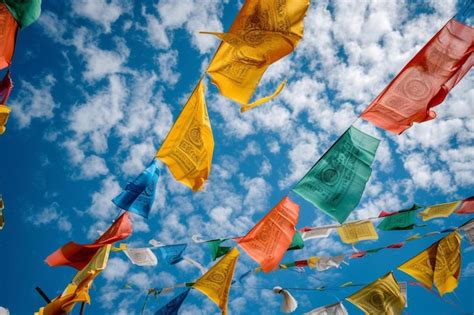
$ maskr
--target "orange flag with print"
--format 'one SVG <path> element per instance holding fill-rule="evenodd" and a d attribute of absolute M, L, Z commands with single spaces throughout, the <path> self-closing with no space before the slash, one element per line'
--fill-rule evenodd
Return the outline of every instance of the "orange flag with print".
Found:
<path fill-rule="evenodd" d="M 277 267 L 292 241 L 295 231 L 295 227 L 298 220 L 300 207 L 286 196 L 269 212 L 269 213 L 252 228 L 249 233 L 238 241 L 239 246 L 252 258 L 259 263 L 264 272 L 269 272 Z"/>
<path fill-rule="evenodd" d="M 0 70 L 5 68 L 10 65 L 14 50 L 17 30 L 18 29 L 18 25 L 16 21 L 4 3 L 0 2 Z"/>

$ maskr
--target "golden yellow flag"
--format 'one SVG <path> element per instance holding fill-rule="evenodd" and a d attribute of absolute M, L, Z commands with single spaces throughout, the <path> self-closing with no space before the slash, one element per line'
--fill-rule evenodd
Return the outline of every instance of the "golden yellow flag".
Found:
<path fill-rule="evenodd" d="M 337 228 L 338 233 L 343 243 L 352 244 L 365 240 L 374 240 L 378 239 L 378 235 L 373 224 L 369 219 L 364 221 L 358 221 L 350 223 L 343 224 L 341 227 Z"/>
<path fill-rule="evenodd" d="M 100 249 L 87 265 L 81 270 L 76 274 L 72 281 L 72 284 L 78 285 L 86 279 L 88 275 L 93 275 L 95 279 L 95 277 L 106 268 L 108 261 L 109 256 L 112 246 L 113 245 L 109 244 Z"/>
<path fill-rule="evenodd" d="M 235 267 L 240 253 L 236 248 L 234 248 L 230 251 L 205 274 L 194 283 L 193 288 L 201 292 L 210 298 L 215 303 L 218 305 L 224 315 L 227 313 L 227 302 Z"/>
<path fill-rule="evenodd" d="M 205 88 L 201 79 L 170 131 L 156 155 L 161 161 L 167 165 L 170 171 L 177 180 L 189 187 L 195 192 L 199 190 L 203 187 L 205 181 L 209 176 L 211 169 L 212 159 L 214 147 L 214 141 L 210 122 L 204 96 Z"/>
<path fill-rule="evenodd" d="M 211 77 L 213 82 L 219 89 L 221 94 L 243 105 L 242 111 L 255 107 L 275 97 L 283 87 L 284 83 L 279 86 L 273 95 L 266 97 L 251 104 L 248 104 L 261 78 L 269 65 L 289 54 L 294 50 L 303 35 L 304 26 L 303 19 L 309 6 L 310 0 L 247 0 L 237 16 L 228 33 L 209 33 L 218 36 L 222 42 L 207 71 Z"/>
<path fill-rule="evenodd" d="M 463 201 L 458 201 L 456 202 L 455 202 L 440 204 L 432 206 L 429 207 L 419 213 L 423 221 L 427 221 L 434 218 L 445 217 L 447 217 L 451 215 L 458 207 L 461 203 Z"/>
<path fill-rule="evenodd" d="M 0 104 L 0 135 L 4 133 L 6 129 L 6 124 L 8 120 L 9 116 L 9 115 L 11 111 L 10 107 L 3 105 Z"/>
<path fill-rule="evenodd" d="M 405 299 L 402 294 L 399 286 L 392 272 L 391 272 L 386 275 L 353 294 L 346 299 L 353 304 L 362 310 L 365 314 L 369 314 L 373 315 L 377 314 L 392 315 L 400 315 L 405 305 Z"/>

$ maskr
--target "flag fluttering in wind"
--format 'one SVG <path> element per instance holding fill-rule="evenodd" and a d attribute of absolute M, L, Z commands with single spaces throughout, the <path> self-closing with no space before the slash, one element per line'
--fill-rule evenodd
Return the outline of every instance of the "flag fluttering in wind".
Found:
<path fill-rule="evenodd" d="M 168 245 L 160 247 L 159 248 L 160 251 L 164 257 L 165 260 L 168 264 L 173 265 L 183 260 L 183 254 L 186 248 L 187 248 L 187 244 L 177 244 L 173 245 Z"/>
<path fill-rule="evenodd" d="M 405 299 L 401 293 L 400 288 L 392 272 L 390 272 L 347 298 L 347 300 L 362 310 L 366 314 L 374 314 L 397 315 L 401 314 L 405 304 Z"/>
<path fill-rule="evenodd" d="M 71 283 L 75 285 L 80 285 L 83 281 L 87 279 L 88 276 L 92 275 L 95 277 L 107 267 L 109 257 L 112 245 L 108 244 L 103 247 L 98 251 L 87 265 L 82 269 L 78 272 L 76 274 Z"/>
<path fill-rule="evenodd" d="M 433 218 L 448 217 L 458 208 L 461 203 L 460 201 L 456 201 L 456 202 L 447 203 L 435 205 L 428 207 L 419 214 L 422 218 L 423 221 L 427 221 L 433 219 Z"/>
<path fill-rule="evenodd" d="M 434 284 L 438 289 L 441 296 L 454 290 L 457 286 L 461 270 L 461 254 L 460 250 L 461 238 L 459 234 L 455 231 L 432 245 L 428 248 L 398 267 L 398 269 L 413 277 L 422 283 L 426 288 L 431 289 Z"/>
<path fill-rule="evenodd" d="M 13 84 L 10 71 L 7 71 L 4 77 L 0 82 L 0 104 L 5 105 L 6 105 L 12 89 L 13 88 Z"/>
<path fill-rule="evenodd" d="M 351 126 L 333 145 L 301 180 L 297 184 L 292 190 L 307 200 L 340 223 L 344 222 L 354 208 L 358 205 L 366 184 L 371 174 L 371 165 L 374 159 L 380 140 L 377 139 Z"/>
<path fill-rule="evenodd" d="M 179 309 L 186 298 L 190 290 L 191 289 L 186 289 L 184 292 L 175 297 L 171 300 L 165 305 L 156 312 L 155 311 L 154 315 L 177 315 L 179 310 Z"/>
<path fill-rule="evenodd" d="M 349 315 L 349 314 L 346 309 L 342 303 L 343 302 L 338 302 L 334 304 L 321 307 L 315 309 L 310 311 L 311 312 L 304 313 L 304 315 Z"/>
<path fill-rule="evenodd" d="M 239 255 L 240 254 L 237 248 L 233 248 L 206 273 L 193 284 L 193 288 L 201 292 L 210 298 L 221 310 L 223 315 L 227 314 L 227 302 L 233 276 Z"/>
<path fill-rule="evenodd" d="M 461 228 L 464 232 L 471 246 L 474 246 L 474 220 L 465 225 Z"/>
<path fill-rule="evenodd" d="M 11 63 L 14 51 L 17 31 L 18 29 L 18 24 L 4 3 L 0 1 L 0 70 L 8 67 Z"/>
<path fill-rule="evenodd" d="M 155 255 L 151 250 L 150 248 L 127 248 L 123 250 L 124 253 L 129 259 L 133 264 L 140 266 L 155 266 L 159 263 Z"/>
<path fill-rule="evenodd" d="M 442 103 L 450 91 L 463 77 L 470 69 L 474 63 L 474 57 L 472 53 L 474 48 L 474 28 L 459 22 L 455 17 L 448 22 L 415 56 L 360 116 L 379 127 L 397 134 L 400 134 L 411 126 L 414 122 L 421 123 L 435 118 L 436 114 L 431 108 Z"/>
<path fill-rule="evenodd" d="M 210 64 L 207 71 L 211 77 L 212 81 L 219 89 L 221 94 L 237 102 L 242 105 L 242 111 L 255 107 L 275 97 L 283 89 L 284 82 L 279 86 L 273 95 L 258 100 L 249 105 L 249 102 L 268 66 L 292 52 L 303 36 L 304 25 L 303 20 L 309 6 L 310 0 L 246 0 L 231 27 L 228 33 L 210 33 L 218 36 L 223 41 Z"/>
<path fill-rule="evenodd" d="M 201 189 L 210 174 L 214 147 L 214 141 L 209 117 L 204 96 L 205 92 L 205 87 L 201 79 L 196 87 L 157 153 L 157 158 L 167 165 L 176 180 L 191 188 L 195 192 Z"/>
<path fill-rule="evenodd" d="M 376 227 L 380 230 L 388 231 L 393 230 L 404 230 L 413 229 L 415 225 L 416 217 L 416 211 L 405 211 L 397 213 L 384 217 L 383 221 Z"/>
<path fill-rule="evenodd" d="M 108 230 L 92 243 L 83 245 L 73 242 L 69 242 L 46 258 L 46 263 L 50 266 L 63 266 L 65 265 L 70 266 L 79 270 L 83 269 L 100 249 L 105 246 L 127 238 L 132 232 L 132 224 L 128 212 L 124 212 L 108 229 Z"/>
<path fill-rule="evenodd" d="M 207 244 L 211 252 L 211 259 L 214 261 L 218 258 L 228 253 L 231 249 L 231 247 L 223 246 L 220 245 L 227 239 L 216 239 L 218 240 L 214 240 L 207 242 Z"/>
<path fill-rule="evenodd" d="M 296 250 L 303 249 L 304 247 L 304 241 L 302 237 L 300 232 L 296 231 L 290 244 L 288 248 L 288 250 Z"/>
<path fill-rule="evenodd" d="M 279 265 L 278 264 L 287 250 L 292 240 L 295 233 L 295 226 L 297 222 L 299 214 L 299 205 L 295 203 L 285 196 L 274 208 L 251 229 L 248 234 L 238 241 L 239 246 L 253 259 L 259 264 L 264 272 L 269 272 Z"/>
<path fill-rule="evenodd" d="M 339 268 L 340 264 L 344 261 L 345 255 L 341 255 L 337 256 L 331 257 L 326 257 L 314 256 L 304 260 L 298 260 L 293 262 L 280 264 L 280 269 L 285 269 L 293 267 L 305 267 L 307 266 L 312 269 L 316 269 L 319 271 L 324 271 L 333 268 Z"/>
<path fill-rule="evenodd" d="M 298 305 L 297 301 L 296 300 L 291 294 L 288 290 L 283 289 L 282 287 L 277 286 L 273 288 L 273 292 L 282 296 L 283 297 L 283 301 L 280 308 L 283 313 L 291 313 L 295 311 Z"/>
<path fill-rule="evenodd" d="M 358 221 L 345 224 L 338 228 L 337 230 L 342 242 L 348 244 L 352 244 L 356 243 L 360 241 L 369 240 L 374 240 L 378 239 L 378 235 L 372 221 L 370 220 L 366 220 L 362 221 Z"/>
<path fill-rule="evenodd" d="M 136 178 L 131 182 L 129 182 L 121 193 L 112 200 L 113 203 L 120 208 L 127 211 L 133 212 L 143 217 L 148 218 L 150 212 L 155 198 L 156 187 L 160 173 L 157 165 L 157 161 L 155 158 L 150 165 Z"/>
<path fill-rule="evenodd" d="M 324 227 L 318 227 L 312 228 L 308 227 L 300 229 L 302 239 L 304 241 L 317 238 L 325 238 L 329 237 L 334 227 L 335 226 L 331 226 L 327 227 L 323 226 Z"/>
<path fill-rule="evenodd" d="M 39 17 L 41 13 L 41 0 L 3 0 L 3 1 L 21 28 L 24 28 L 35 22 Z"/>
<path fill-rule="evenodd" d="M 8 120 L 11 109 L 7 106 L 7 102 L 13 87 L 13 83 L 11 79 L 10 71 L 7 71 L 4 77 L 0 83 L 0 135 L 4 133 L 6 129 L 6 124 Z M 2 54 L 1 51 L 2 40 L 1 19 L 1 11 L 2 5 L 0 1 L 0 65 L 1 63 Z"/>
<path fill-rule="evenodd" d="M 460 206 L 456 211 L 457 214 L 470 214 L 474 213 L 474 196 L 473 196 L 463 200 Z"/>

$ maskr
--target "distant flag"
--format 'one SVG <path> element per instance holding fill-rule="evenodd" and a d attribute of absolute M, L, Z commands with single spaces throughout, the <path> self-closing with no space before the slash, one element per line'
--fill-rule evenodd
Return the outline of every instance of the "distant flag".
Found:
<path fill-rule="evenodd" d="M 304 248 L 304 242 L 303 240 L 300 232 L 296 231 L 290 244 L 288 248 L 288 250 L 299 250 Z"/>
<path fill-rule="evenodd" d="M 344 262 L 345 255 L 338 255 L 340 256 L 326 257 L 319 257 L 319 259 L 314 263 L 314 267 L 311 263 L 308 267 L 317 269 L 319 271 L 324 271 L 333 268 L 339 268 L 342 262 Z"/>
<path fill-rule="evenodd" d="M 160 174 L 157 164 L 157 160 L 155 158 L 148 167 L 137 177 L 133 181 L 128 183 L 122 192 L 111 201 L 120 208 L 127 211 L 133 212 L 143 217 L 148 218 L 150 212 L 154 201 L 157 182 Z"/>
<path fill-rule="evenodd" d="M 474 220 L 472 220 L 467 224 L 465 225 L 461 228 L 464 232 L 471 246 L 474 246 Z"/>
<path fill-rule="evenodd" d="M 333 145 L 301 180 L 296 185 L 292 190 L 307 200 L 340 223 L 343 223 L 352 211 L 358 204 L 372 171 L 371 166 L 375 156 L 380 140 L 373 137 L 351 126 Z"/>
<path fill-rule="evenodd" d="M 210 174 L 214 147 L 214 140 L 205 100 L 205 87 L 201 79 L 172 127 L 157 154 L 157 158 L 167 165 L 176 180 L 191 188 L 195 192 L 201 189 L 208 178 Z"/>
<path fill-rule="evenodd" d="M 269 65 L 289 54 L 294 50 L 303 35 L 304 26 L 303 19 L 309 6 L 310 0 L 247 0 L 239 12 L 228 33 L 210 33 L 218 36 L 223 41 L 210 64 L 207 71 L 222 94 L 242 105 L 242 111 L 255 107 L 275 97 L 283 89 L 284 81 L 272 95 L 258 100 L 249 104 L 259 82 Z"/>
<path fill-rule="evenodd" d="M 140 266 L 155 266 L 159 263 L 158 262 L 157 258 L 150 248 L 127 248 L 123 250 L 124 253 L 129 259 L 133 264 Z"/>
<path fill-rule="evenodd" d="M 218 239 L 207 242 L 207 244 L 211 252 L 211 259 L 214 261 L 218 258 L 224 255 L 231 250 L 231 247 L 223 246 L 221 246 L 222 243 L 226 241 L 226 239 Z"/>
<path fill-rule="evenodd" d="M 419 213 L 423 221 L 426 221 L 430 220 L 434 218 L 447 217 L 451 215 L 458 207 L 461 203 L 460 201 L 455 201 L 457 202 L 445 203 L 431 206 L 426 208 L 426 209 Z"/>
<path fill-rule="evenodd" d="M 440 295 L 451 292 L 457 287 L 461 271 L 460 236 L 457 232 L 454 232 L 435 243 L 428 248 L 398 267 L 398 269 L 406 273 L 422 283 L 426 287 L 431 289 L 434 284 L 438 289 Z"/>
<path fill-rule="evenodd" d="M 15 47 L 16 36 L 18 25 L 14 17 L 10 12 L 7 7 L 5 3 L 0 2 L 0 70 L 10 66 L 14 51 Z"/>
<path fill-rule="evenodd" d="M 35 22 L 39 17 L 41 13 L 41 0 L 3 0 L 3 1 L 10 11 L 13 16 L 20 26 L 22 28 L 24 28 Z"/>
<path fill-rule="evenodd" d="M 473 196 L 463 200 L 460 206 L 456 211 L 457 214 L 470 214 L 474 213 L 474 196 Z"/>
<path fill-rule="evenodd" d="M 4 203 L 2 195 L 0 195 L 0 230 L 2 230 L 5 224 L 4 216 L 3 212 L 4 208 Z"/>
<path fill-rule="evenodd" d="M 404 297 L 405 301 L 405 307 L 409 306 L 408 305 L 407 285 L 407 282 L 405 281 L 401 281 L 397 283 L 399 284 L 401 295 Z"/>
<path fill-rule="evenodd" d="M 227 302 L 233 276 L 239 255 L 237 248 L 233 248 L 206 273 L 193 284 L 193 288 L 208 296 L 221 310 L 223 315 L 227 315 Z"/>
<path fill-rule="evenodd" d="M 129 212 L 124 212 L 108 229 L 108 230 L 92 243 L 83 245 L 73 242 L 69 242 L 46 258 L 46 263 L 50 266 L 61 266 L 65 265 L 70 266 L 79 270 L 83 269 L 100 249 L 105 246 L 127 238 L 132 232 L 132 223 L 129 217 Z"/>
<path fill-rule="evenodd" d="M 341 239 L 341 241 L 347 244 L 354 244 L 360 241 L 369 240 L 374 240 L 378 239 L 378 235 L 373 224 L 371 220 L 366 220 L 362 221 L 358 221 L 344 224 L 340 227 L 337 230 Z"/>
<path fill-rule="evenodd" d="M 321 307 L 312 310 L 309 312 L 303 314 L 305 315 L 349 315 L 349 314 L 346 309 L 342 303 L 343 302 L 338 302 L 334 304 Z"/>
<path fill-rule="evenodd" d="M 398 284 L 392 272 L 391 272 L 353 294 L 346 299 L 367 314 L 400 315 L 404 309 L 405 301 Z"/>
<path fill-rule="evenodd" d="M 273 292 L 282 296 L 283 297 L 283 301 L 280 308 L 283 313 L 291 313 L 295 311 L 298 305 L 297 301 L 296 300 L 291 294 L 288 290 L 283 289 L 282 287 L 277 286 L 273 288 Z"/>
<path fill-rule="evenodd" d="M 413 204 L 412 207 L 405 209 L 400 210 L 391 212 L 385 211 L 381 211 L 378 217 L 381 218 L 394 215 L 401 213 L 408 212 L 412 212 L 417 210 L 423 208 L 423 207 L 417 204 Z"/>
<path fill-rule="evenodd" d="M 380 224 L 376 227 L 380 230 L 388 231 L 393 230 L 404 230 L 411 229 L 415 226 L 416 216 L 416 211 L 404 211 L 406 212 L 401 212 L 385 217 Z"/>
<path fill-rule="evenodd" d="M 159 251 L 161 252 L 164 257 L 165 260 L 168 264 L 173 265 L 183 260 L 183 254 L 186 248 L 187 248 L 187 244 L 176 244 L 174 245 L 168 245 L 160 247 L 159 246 Z"/>
<path fill-rule="evenodd" d="M 311 228 L 309 227 L 300 229 L 302 239 L 304 241 L 317 238 L 325 238 L 329 237 L 329 236 L 332 231 L 334 227 L 332 226 L 327 227 L 323 226 L 324 227 L 317 227 Z"/>
<path fill-rule="evenodd" d="M 283 199 L 242 238 L 238 242 L 239 246 L 253 259 L 260 264 L 263 271 L 268 273 L 277 266 L 287 250 L 292 240 L 295 233 L 295 226 L 297 222 L 299 214 L 299 205 L 295 203 L 286 196 Z"/>
<path fill-rule="evenodd" d="M 426 44 L 369 106 L 362 114 L 361 117 L 382 128 L 397 134 L 400 134 L 411 126 L 415 122 L 421 123 L 435 118 L 436 114 L 431 108 L 442 103 L 450 91 L 463 77 L 470 69 L 474 63 L 474 57 L 472 53 L 474 46 L 474 27 L 462 23 L 455 16 Z M 466 5 L 472 7 L 472 1 Z"/>
<path fill-rule="evenodd" d="M 177 315 L 179 310 L 179 309 L 186 298 L 190 290 L 189 288 L 182 293 L 172 299 L 165 305 L 156 312 L 155 311 L 154 315 Z"/>

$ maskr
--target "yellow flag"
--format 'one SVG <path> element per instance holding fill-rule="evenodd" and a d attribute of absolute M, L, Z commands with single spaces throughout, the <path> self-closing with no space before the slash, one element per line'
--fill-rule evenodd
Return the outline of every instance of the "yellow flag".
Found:
<path fill-rule="evenodd" d="M 109 244 L 100 249 L 87 265 L 81 270 L 76 274 L 72 281 L 72 284 L 78 285 L 86 279 L 88 275 L 93 275 L 95 279 L 95 277 L 102 271 L 106 268 L 108 261 L 109 256 L 112 246 L 113 245 Z"/>
<path fill-rule="evenodd" d="M 247 0 L 237 16 L 228 33 L 212 33 L 220 38 L 222 42 L 207 71 L 215 84 L 223 95 L 243 105 L 243 111 L 259 105 L 277 95 L 283 86 L 281 85 L 271 97 L 266 97 L 251 104 L 249 102 L 261 78 L 269 65 L 289 54 L 294 50 L 303 35 L 304 26 L 303 19 L 309 6 L 310 0 Z"/>
<path fill-rule="evenodd" d="M 386 275 L 353 294 L 346 299 L 359 308 L 366 314 L 372 314 L 397 315 L 401 314 L 405 304 L 405 299 L 401 293 L 400 288 L 392 272 L 391 272 Z"/>
<path fill-rule="evenodd" d="M 422 221 L 427 221 L 434 218 L 445 217 L 447 217 L 451 215 L 458 207 L 462 201 L 459 201 L 455 202 L 447 203 L 431 206 L 427 208 L 418 214 L 422 217 Z"/>
<path fill-rule="evenodd" d="M 227 313 L 227 305 L 228 297 L 235 268 L 240 253 L 236 248 L 234 248 L 229 252 L 205 274 L 194 283 L 193 287 L 207 296 L 215 303 L 218 305 L 224 315 Z"/>
<path fill-rule="evenodd" d="M 10 107 L 3 105 L 0 104 L 0 135 L 4 133 L 6 129 L 6 124 L 8 120 L 9 116 L 9 115 L 11 111 Z"/>
<path fill-rule="evenodd" d="M 378 239 L 378 235 L 373 224 L 369 219 L 364 221 L 359 221 L 351 223 L 347 223 L 338 228 L 337 230 L 342 242 L 349 244 L 353 244 L 365 240 L 374 240 Z"/>
<path fill-rule="evenodd" d="M 426 287 L 430 289 L 432 288 L 437 248 L 437 242 L 431 246 L 417 255 L 398 267 L 398 269 L 408 274 L 422 283 Z"/>
<path fill-rule="evenodd" d="M 161 161 L 167 165 L 170 171 L 177 180 L 189 187 L 195 192 L 202 188 L 211 171 L 211 166 L 214 147 L 214 141 L 210 122 L 204 96 L 205 88 L 201 79 L 195 89 L 156 155 Z"/>

